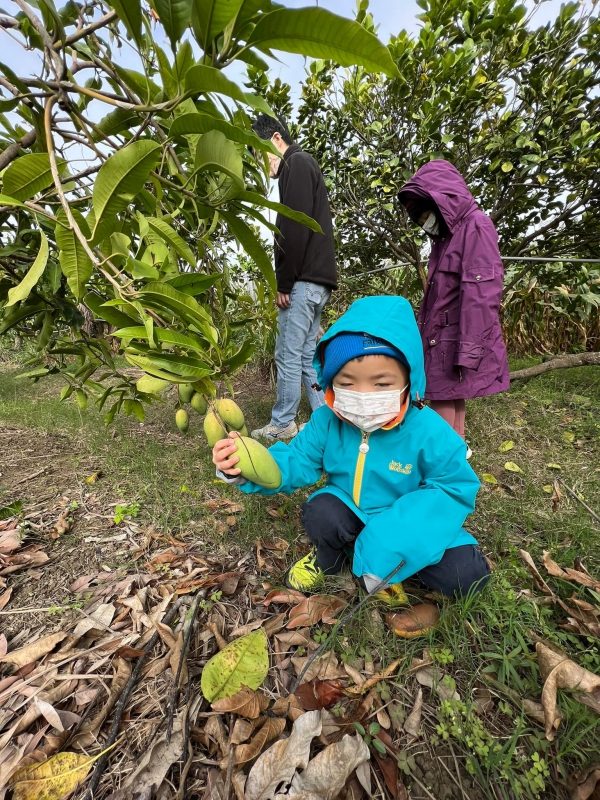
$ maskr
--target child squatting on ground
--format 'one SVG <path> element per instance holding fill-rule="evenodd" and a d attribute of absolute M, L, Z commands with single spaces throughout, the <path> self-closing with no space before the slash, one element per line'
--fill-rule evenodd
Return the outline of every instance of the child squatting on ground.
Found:
<path fill-rule="evenodd" d="M 306 426 L 289 444 L 278 442 L 269 449 L 281 470 L 282 482 L 277 490 L 265 489 L 239 476 L 236 439 L 224 439 L 216 444 L 212 453 L 218 476 L 249 494 L 293 493 L 296 489 L 316 483 L 325 472 L 328 485 L 314 493 L 302 507 L 302 523 L 315 549 L 287 571 L 286 585 L 302 592 L 318 591 L 325 576 L 339 573 L 350 555 L 353 573 L 369 592 L 402 563 L 380 599 L 405 601 L 401 581 L 414 576 L 429 589 L 448 596 L 480 590 L 488 582 L 490 569 L 474 538 L 461 526 L 474 507 L 479 481 L 466 460 L 466 443 L 439 415 L 419 402 L 426 392 L 422 343 L 410 304 L 403 298 L 387 296 L 360 299 L 323 335 L 315 351 L 314 364 L 327 404 L 314 412 Z"/>

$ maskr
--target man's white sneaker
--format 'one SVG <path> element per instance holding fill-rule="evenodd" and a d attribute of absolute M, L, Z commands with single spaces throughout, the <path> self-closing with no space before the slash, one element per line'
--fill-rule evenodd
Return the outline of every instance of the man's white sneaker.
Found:
<path fill-rule="evenodd" d="M 251 437 L 257 440 L 263 439 L 271 442 L 288 440 L 296 436 L 298 432 L 298 429 L 295 422 L 291 421 L 286 427 L 281 427 L 269 424 L 259 429 L 253 430 L 251 433 Z"/>
<path fill-rule="evenodd" d="M 469 460 L 470 460 L 473 454 L 473 452 L 469 446 L 467 446 L 466 459 Z"/>

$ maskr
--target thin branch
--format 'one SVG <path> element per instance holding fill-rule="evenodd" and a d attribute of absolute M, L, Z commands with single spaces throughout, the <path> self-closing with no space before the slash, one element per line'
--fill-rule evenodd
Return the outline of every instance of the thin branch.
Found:
<path fill-rule="evenodd" d="M 15 159 L 20 155 L 21 149 L 29 148 L 36 141 L 37 135 L 36 130 L 31 130 L 19 140 L 9 145 L 0 155 L 0 170 L 2 170 L 10 164 Z"/>
<path fill-rule="evenodd" d="M 118 20 L 118 16 L 115 11 L 111 11 L 93 23 L 86 27 L 81 29 L 67 38 L 64 46 L 69 46 L 99 29 L 109 24 L 114 21 Z M 55 50 L 60 50 L 63 46 L 63 42 L 59 41 L 53 44 Z"/>

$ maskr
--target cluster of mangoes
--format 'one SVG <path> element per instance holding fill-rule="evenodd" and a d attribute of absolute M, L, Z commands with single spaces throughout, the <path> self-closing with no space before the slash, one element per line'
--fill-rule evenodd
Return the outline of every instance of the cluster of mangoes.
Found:
<path fill-rule="evenodd" d="M 189 384 L 179 384 L 178 388 L 179 400 L 181 404 L 189 404 L 193 410 L 200 415 L 204 415 L 208 409 L 208 405 L 205 397 L 194 389 L 193 385 Z M 189 428 L 189 414 L 185 408 L 181 407 L 177 411 L 175 417 L 175 421 L 178 428 L 182 433 L 186 433 Z"/>
<path fill-rule="evenodd" d="M 206 416 L 204 422 L 204 430 L 208 443 L 211 448 L 220 440 L 227 437 L 230 432 L 235 431 L 239 433 L 241 437 L 248 437 L 248 430 L 246 426 L 243 413 L 237 404 L 232 399 L 218 399 L 213 404 L 213 406 Z"/>

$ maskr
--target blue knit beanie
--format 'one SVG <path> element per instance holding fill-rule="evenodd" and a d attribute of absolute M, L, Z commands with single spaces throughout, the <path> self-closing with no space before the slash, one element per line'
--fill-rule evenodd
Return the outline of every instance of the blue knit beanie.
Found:
<path fill-rule="evenodd" d="M 347 362 L 360 356 L 375 355 L 387 355 L 400 361 L 405 367 L 409 368 L 407 360 L 403 353 L 388 342 L 365 333 L 357 333 L 346 332 L 337 335 L 326 344 L 324 354 L 324 361 L 322 369 L 324 385 L 331 385 L 334 377 Z"/>

